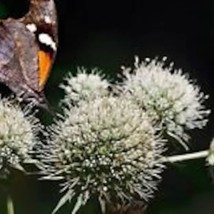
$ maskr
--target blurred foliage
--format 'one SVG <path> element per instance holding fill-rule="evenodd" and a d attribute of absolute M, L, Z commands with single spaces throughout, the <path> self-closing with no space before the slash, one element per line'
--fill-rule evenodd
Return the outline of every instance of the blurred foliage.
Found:
<path fill-rule="evenodd" d="M 6 17 L 7 17 L 8 13 L 8 11 L 5 5 L 6 4 L 0 3 L 0 19 L 2 19 Z"/>

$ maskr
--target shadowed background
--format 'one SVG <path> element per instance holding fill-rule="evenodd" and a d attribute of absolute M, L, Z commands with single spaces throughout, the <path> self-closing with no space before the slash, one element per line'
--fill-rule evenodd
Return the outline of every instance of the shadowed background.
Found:
<path fill-rule="evenodd" d="M 120 65 L 132 66 L 134 61 L 134 55 L 138 55 L 141 59 L 167 56 L 169 60 L 175 62 L 175 68 L 181 68 L 191 76 L 200 85 L 203 92 L 210 95 L 207 106 L 214 110 L 214 92 L 213 88 L 214 72 L 214 7 L 213 1 L 198 2 L 194 1 L 159 1 L 129 0 L 125 1 L 119 0 L 115 1 L 81 0 L 56 0 L 57 9 L 59 14 L 59 49 L 55 64 L 45 90 L 50 103 L 55 106 L 63 95 L 62 91 L 57 87 L 64 77 L 69 71 L 76 73 L 76 66 L 83 66 L 89 69 L 96 67 L 102 70 L 110 79 L 114 79 L 121 70 Z M 153 214 L 195 214 L 199 213 L 210 214 L 214 213 L 214 190 L 209 171 L 203 160 L 198 160 L 170 166 L 163 175 L 163 179 L 155 198 L 151 203 L 149 212 Z M 19 174 L 13 185 L 17 214 L 33 213 L 31 214 L 47 214 L 54 207 L 59 198 L 57 185 L 47 182 L 38 182 L 34 176 L 26 178 Z M 27 0 L 0 0 L 0 14 L 1 18 L 12 17 L 19 17 L 25 14 L 28 4 Z M 202 131 L 193 132 L 191 150 L 207 149 L 213 134 L 214 117 L 211 113 L 209 125 Z M 0 214 L 5 201 L 0 195 Z M 59 213 L 68 213 L 68 206 L 62 209 Z M 86 213 L 91 213 L 88 209 Z"/>

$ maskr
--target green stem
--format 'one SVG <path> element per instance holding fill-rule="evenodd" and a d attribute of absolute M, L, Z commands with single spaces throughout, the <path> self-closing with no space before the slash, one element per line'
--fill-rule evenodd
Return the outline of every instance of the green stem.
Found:
<path fill-rule="evenodd" d="M 14 211 L 14 207 L 13 200 L 10 194 L 8 192 L 7 199 L 7 214 L 14 214 L 15 212 Z"/>
<path fill-rule="evenodd" d="M 204 158 L 208 157 L 209 153 L 209 150 L 205 150 L 203 151 L 195 152 L 181 155 L 177 155 L 173 156 L 165 157 L 162 159 L 162 162 L 167 163 L 167 162 L 170 163 L 180 162 L 188 160 L 198 159 L 200 158 Z"/>

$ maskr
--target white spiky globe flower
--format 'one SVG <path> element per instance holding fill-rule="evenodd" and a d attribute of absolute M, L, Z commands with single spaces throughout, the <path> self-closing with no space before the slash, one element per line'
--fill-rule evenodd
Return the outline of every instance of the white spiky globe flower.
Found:
<path fill-rule="evenodd" d="M 5 172 L 9 173 L 9 168 L 15 168 L 19 170 L 24 170 L 23 163 L 28 163 L 33 161 L 32 156 L 31 158 L 33 148 L 37 141 L 37 135 L 41 127 L 38 120 L 34 116 L 31 110 L 32 109 L 29 105 L 22 109 L 13 101 L 5 99 L 1 99 L 0 102 L 0 173 L 2 177 Z"/>
<path fill-rule="evenodd" d="M 65 93 L 65 97 L 63 101 L 64 104 L 71 103 L 76 105 L 80 102 L 95 99 L 98 97 L 102 97 L 107 95 L 108 93 L 109 84 L 107 80 L 105 80 L 103 75 L 96 69 L 92 69 L 91 73 L 87 73 L 87 70 L 84 68 L 78 68 L 78 70 L 76 76 L 71 74 L 68 75 L 65 79 L 65 83 L 60 85 L 63 90 L 64 88 Z"/>
<path fill-rule="evenodd" d="M 105 201 L 116 201 L 121 203 L 129 201 L 133 199 L 142 199 L 147 200 L 152 197 L 153 193 L 156 188 L 163 166 L 160 160 L 162 156 L 163 148 L 162 142 L 155 137 L 155 131 L 146 115 L 139 107 L 128 100 L 110 96 L 96 99 L 85 103 L 77 107 L 71 107 L 65 110 L 65 114 L 63 120 L 57 122 L 51 128 L 49 132 L 50 138 L 47 144 L 39 151 L 42 164 L 41 169 L 44 179 L 55 180 L 57 179 L 62 180 L 62 189 L 64 195 L 54 211 L 54 213 L 67 201 L 73 200 L 71 199 L 77 196 L 77 201 L 72 213 L 76 213 L 93 195 Z"/>
<path fill-rule="evenodd" d="M 204 103 L 208 96 L 201 92 L 199 87 L 193 83 L 193 81 L 187 75 L 183 73 L 181 69 L 173 69 L 173 63 L 168 66 L 165 65 L 166 57 L 161 61 L 147 59 L 140 63 L 138 58 L 136 56 L 135 66 L 133 70 L 124 68 L 123 67 L 124 81 L 122 88 L 123 93 L 129 98 L 126 99 L 131 99 L 147 112 L 147 113 L 152 119 L 160 124 L 160 131 L 164 130 L 168 137 L 171 137 L 181 143 L 186 148 L 185 144 L 189 138 L 187 131 L 196 128 L 201 128 L 205 126 L 207 122 L 207 115 L 211 112 L 205 108 Z"/>

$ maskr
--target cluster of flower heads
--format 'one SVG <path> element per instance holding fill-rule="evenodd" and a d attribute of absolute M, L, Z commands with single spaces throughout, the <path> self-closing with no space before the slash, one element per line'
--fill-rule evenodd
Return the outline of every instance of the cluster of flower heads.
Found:
<path fill-rule="evenodd" d="M 65 97 L 63 101 L 64 116 L 48 129 L 48 142 L 40 149 L 41 168 L 44 179 L 57 180 L 62 180 L 62 191 L 64 195 L 59 202 L 54 213 L 67 201 L 77 200 L 72 212 L 74 214 L 93 196 L 97 196 L 100 201 L 112 201 L 124 204 L 136 199 L 148 200 L 153 194 L 163 168 L 162 157 L 165 145 L 165 133 L 184 145 L 187 138 L 186 129 L 201 128 L 206 124 L 209 111 L 205 109 L 203 103 L 206 97 L 180 70 L 174 72 L 171 64 L 168 68 L 163 61 L 147 60 L 141 63 L 136 59 L 134 70 L 128 69 L 123 70 L 124 78 L 122 83 L 113 85 L 106 80 L 98 73 L 87 74 L 84 69 L 78 71 L 77 76 L 70 76 L 66 78 L 66 82 L 62 87 L 65 91 Z M 112 93 L 108 90 L 110 86 L 116 93 Z"/>
<path fill-rule="evenodd" d="M 0 102 L 0 175 L 4 177 L 10 172 L 10 168 L 15 168 L 19 170 L 24 170 L 22 165 L 25 163 L 32 162 L 31 154 L 34 146 L 37 141 L 37 134 L 40 128 L 39 122 L 32 114 L 30 106 L 26 106 L 25 109 L 21 109 L 17 103 L 16 105 L 13 101 L 6 99 L 1 99 Z"/>
<path fill-rule="evenodd" d="M 63 115 L 56 119 L 55 123 L 46 130 L 47 142 L 41 145 L 36 138 L 41 126 L 31 110 L 30 105 L 23 109 L 17 104 L 5 99 L 0 99 L 0 176 L 12 168 L 23 170 L 22 163 L 32 162 L 32 150 L 36 149 L 40 163 L 40 167 L 43 179 L 54 180 L 61 180 L 61 184 L 63 196 L 53 212 L 57 212 L 67 201 L 76 201 L 71 214 L 75 214 L 92 197 L 97 197 L 104 213 L 106 203 L 126 204 L 135 200 L 147 200 L 152 197 L 158 182 L 161 178 L 160 174 L 164 167 L 163 154 L 169 141 L 168 136 L 185 146 L 189 136 L 187 131 L 196 128 L 203 128 L 206 124 L 209 111 L 205 109 L 204 102 L 207 98 L 193 82 L 180 70 L 174 70 L 172 64 L 166 67 L 165 58 L 161 61 L 147 59 L 140 63 L 137 57 L 133 69 L 123 68 L 123 81 L 117 84 L 111 84 L 95 69 L 88 75 L 85 69 L 79 69 L 76 76 L 69 75 L 62 86 L 65 92 L 65 97 L 62 102 Z M 212 142 L 207 160 L 209 164 L 213 166 L 213 142 Z"/>

